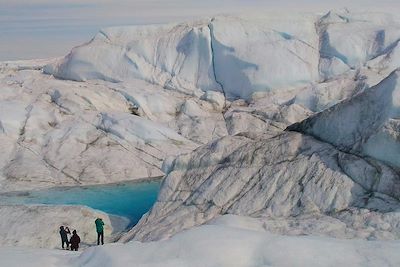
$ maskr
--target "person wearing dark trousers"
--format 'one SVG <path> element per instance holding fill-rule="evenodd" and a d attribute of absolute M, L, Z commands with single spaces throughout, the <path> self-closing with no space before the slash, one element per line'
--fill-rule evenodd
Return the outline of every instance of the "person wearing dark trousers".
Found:
<path fill-rule="evenodd" d="M 61 239 L 62 247 L 62 249 L 64 249 L 64 245 L 66 245 L 67 250 L 69 248 L 69 244 L 67 235 L 67 231 L 64 228 L 64 226 L 60 226 L 60 231 L 59 231 Z"/>
<path fill-rule="evenodd" d="M 72 234 L 69 228 L 69 227 L 66 226 L 65 229 L 67 236 L 67 240 L 70 240 L 70 238 Z"/>
<path fill-rule="evenodd" d="M 79 244 L 81 241 L 79 236 L 76 231 L 77 230 L 74 230 L 72 236 L 70 240 L 71 250 L 74 251 L 78 251 L 79 245 Z"/>
<path fill-rule="evenodd" d="M 100 245 L 100 240 L 101 242 L 101 244 L 104 245 L 104 223 L 102 219 L 101 218 L 97 218 L 95 221 L 96 229 L 98 237 L 97 240 L 97 245 Z"/>

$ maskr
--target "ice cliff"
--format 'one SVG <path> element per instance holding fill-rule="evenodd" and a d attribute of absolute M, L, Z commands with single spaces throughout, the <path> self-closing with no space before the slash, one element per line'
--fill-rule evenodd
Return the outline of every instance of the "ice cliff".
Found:
<path fill-rule="evenodd" d="M 365 65 L 368 61 L 385 56 L 396 62 L 391 62 L 388 67 L 396 66 L 397 59 L 393 50 L 397 50 L 399 23 L 397 19 L 385 14 L 353 14 L 346 12 L 330 12 L 323 16 L 311 15 L 293 15 L 289 16 L 271 15 L 260 17 L 219 17 L 195 23 L 174 24 L 162 26 L 140 26 L 109 28 L 102 30 L 88 43 L 73 49 L 70 54 L 56 64 L 47 67 L 46 71 L 60 78 L 81 81 L 93 79 L 100 79 L 117 82 L 137 78 L 169 88 L 193 94 L 199 90 L 206 91 L 211 90 L 224 91 L 228 98 L 249 98 L 253 92 L 285 89 L 325 80 Z"/>

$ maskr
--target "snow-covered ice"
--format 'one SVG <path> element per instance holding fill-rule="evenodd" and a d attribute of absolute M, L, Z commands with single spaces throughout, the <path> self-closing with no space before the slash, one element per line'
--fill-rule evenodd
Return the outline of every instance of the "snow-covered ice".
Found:
<path fill-rule="evenodd" d="M 58 232 L 61 225 L 68 226 L 72 232 L 75 228 L 82 239 L 81 246 L 85 247 L 96 244 L 97 236 L 95 229 L 94 220 L 99 217 L 104 219 L 105 225 L 105 239 L 107 243 L 118 239 L 119 235 L 127 226 L 130 222 L 126 218 L 114 216 L 85 207 L 79 206 L 59 206 L 37 205 L 0 205 L 0 246 L 16 246 L 38 248 L 61 248 L 60 236 Z M 2 261 L 0 265 L 5 266 Z"/>
<path fill-rule="evenodd" d="M 257 267 L 267 266 L 286 267 L 307 267 L 350 266 L 354 267 L 379 266 L 394 267 L 400 265 L 400 258 L 397 252 L 400 248 L 400 243 L 396 241 L 389 242 L 354 240 L 346 240 L 318 237 L 294 237 L 279 235 L 274 235 L 261 230 L 254 229 L 250 222 L 242 223 L 239 217 L 237 224 L 232 223 L 228 226 L 220 222 L 195 228 L 179 234 L 168 240 L 147 243 L 133 242 L 125 244 L 110 244 L 98 247 L 90 248 L 81 253 L 65 253 L 57 251 L 11 248 L 0 248 L 0 256 L 3 263 L 10 267 L 28 265 L 34 267 L 51 266 L 113 266 L 117 267 L 134 266 L 193 267 L 197 266 L 244 267 L 252 266 Z M 236 219 L 230 218 L 231 222 Z"/>

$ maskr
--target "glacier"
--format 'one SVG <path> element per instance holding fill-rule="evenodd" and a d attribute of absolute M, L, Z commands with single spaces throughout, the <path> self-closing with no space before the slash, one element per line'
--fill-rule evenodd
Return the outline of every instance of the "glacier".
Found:
<path fill-rule="evenodd" d="M 195 95 L 200 90 L 223 91 L 226 97 L 248 99 L 253 92 L 285 89 L 322 81 L 361 67 L 371 60 L 386 55 L 392 60 L 396 60 L 396 56 L 392 53 L 398 42 L 399 18 L 393 15 L 383 14 L 364 15 L 341 11 L 328 13 L 322 17 L 317 15 L 292 14 L 288 16 L 275 15 L 246 17 L 216 17 L 209 20 L 190 23 L 159 26 L 140 26 L 109 28 L 103 29 L 88 43 L 73 49 L 70 54 L 58 62 L 45 67 L 45 71 L 59 78 L 80 81 L 99 79 L 117 82 L 137 78 L 165 87 Z M 395 62 L 390 67 L 396 66 Z"/>
<path fill-rule="evenodd" d="M 92 40 L 73 49 L 65 57 L 43 60 L 0 62 L 0 180 L 0 193 L 56 187 L 111 183 L 164 176 L 160 193 L 152 209 L 127 234 L 121 230 L 124 220 L 104 214 L 115 233 L 109 240 L 124 243 L 86 249 L 83 253 L 69 255 L 47 250 L 25 249 L 37 257 L 38 266 L 48 256 L 48 267 L 53 263 L 90 266 L 105 262 L 115 266 L 124 266 L 133 260 L 148 266 L 221 266 L 328 266 L 339 264 L 350 266 L 398 266 L 399 260 L 394 251 L 398 250 L 400 208 L 400 103 L 399 66 L 400 16 L 387 13 L 357 13 L 343 9 L 321 14 L 274 14 L 251 16 L 221 16 L 190 22 L 161 25 L 125 26 L 102 29 Z M 86 213 L 79 226 L 89 243 L 93 238 L 86 221 L 98 212 L 84 207 L 2 205 L 0 215 L 9 219 L 0 226 L 0 246 L 11 245 L 53 248 L 57 243 L 53 233 L 45 232 L 40 240 L 29 237 L 22 242 L 18 231 L 37 231 L 34 225 L 16 225 L 9 234 L 6 226 L 20 218 L 31 218 L 41 224 L 44 217 L 49 228 L 54 228 L 62 219 L 59 213 Z M 0 255 L 21 253 L 25 248 L 0 248 Z M 199 252 L 184 258 L 181 247 L 188 247 Z M 324 245 L 342 254 L 343 258 L 327 257 L 333 252 L 324 250 Z M 285 247 L 297 262 L 278 253 Z M 11 264 L 21 264 L 21 260 L 4 256 Z M 169 255 L 157 254 L 162 248 L 170 250 Z M 246 252 L 240 242 L 246 242 Z M 227 242 L 219 241 L 232 236 Z"/>

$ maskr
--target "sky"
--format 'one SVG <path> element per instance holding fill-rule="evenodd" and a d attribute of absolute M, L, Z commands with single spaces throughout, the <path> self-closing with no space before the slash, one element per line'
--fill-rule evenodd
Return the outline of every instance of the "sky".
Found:
<path fill-rule="evenodd" d="M 72 47 L 83 43 L 91 39 L 99 29 L 109 26 L 162 23 L 189 20 L 202 17 L 209 17 L 220 14 L 230 14 L 258 12 L 258 13 L 289 9 L 304 12 L 324 12 L 334 8 L 347 7 L 351 9 L 358 9 L 372 11 L 380 11 L 388 9 L 400 11 L 400 0 L 96 0 L 0 0 L 0 61 L 9 60 L 44 58 L 63 56 L 69 52 Z"/>

